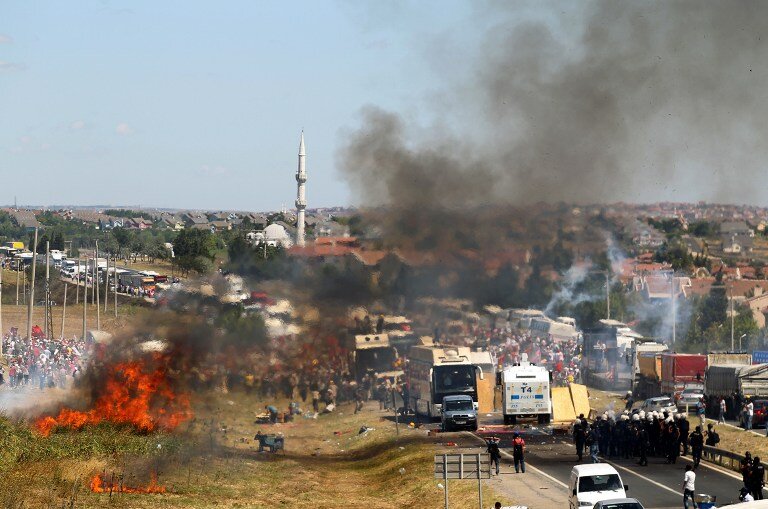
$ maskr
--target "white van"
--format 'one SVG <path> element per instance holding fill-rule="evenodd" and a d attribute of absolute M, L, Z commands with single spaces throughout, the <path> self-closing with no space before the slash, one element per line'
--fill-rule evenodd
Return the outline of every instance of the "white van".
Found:
<path fill-rule="evenodd" d="M 597 502 L 614 499 L 626 498 L 627 486 L 623 484 L 620 476 L 614 467 L 606 463 L 596 463 L 573 466 L 569 483 L 569 503 L 570 509 L 577 509 L 587 507 L 593 507 Z"/>

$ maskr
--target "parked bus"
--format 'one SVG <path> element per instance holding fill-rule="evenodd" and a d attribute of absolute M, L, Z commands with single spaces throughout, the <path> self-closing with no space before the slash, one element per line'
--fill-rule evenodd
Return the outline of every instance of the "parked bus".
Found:
<path fill-rule="evenodd" d="M 419 415 L 427 416 L 432 419 L 440 417 L 444 396 L 463 394 L 472 396 L 474 407 L 478 409 L 478 378 L 484 381 L 484 375 L 481 368 L 472 363 L 470 348 L 454 346 L 437 346 L 428 343 L 411 347 L 408 357 L 408 371 L 407 375 L 409 406 Z"/>

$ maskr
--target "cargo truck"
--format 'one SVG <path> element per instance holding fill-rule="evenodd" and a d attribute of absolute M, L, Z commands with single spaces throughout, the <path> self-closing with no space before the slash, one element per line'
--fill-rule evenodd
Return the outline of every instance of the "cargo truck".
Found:
<path fill-rule="evenodd" d="M 716 415 L 714 409 L 719 408 L 719 401 L 721 397 L 726 399 L 728 417 L 735 418 L 741 407 L 740 402 L 746 398 L 768 398 L 768 364 L 729 364 L 727 365 L 713 365 L 708 367 L 706 374 L 705 392 L 708 398 L 707 403 L 709 409 L 713 410 L 712 416 Z"/>
<path fill-rule="evenodd" d="M 707 366 L 707 355 L 691 354 L 661 353 L 661 390 L 662 394 L 671 395 L 675 400 L 685 388 L 694 389 L 704 389 L 704 378 Z"/>
<path fill-rule="evenodd" d="M 545 368 L 524 361 L 513 366 L 509 366 L 499 373 L 499 383 L 502 389 L 503 407 L 503 417 L 505 424 L 515 424 L 518 417 L 536 417 L 541 425 L 550 422 L 552 412 L 551 393 L 551 373 Z"/>

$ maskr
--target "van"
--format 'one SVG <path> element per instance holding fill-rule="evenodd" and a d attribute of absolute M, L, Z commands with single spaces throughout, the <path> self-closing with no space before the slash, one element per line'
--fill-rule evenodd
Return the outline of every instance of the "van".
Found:
<path fill-rule="evenodd" d="M 472 397 L 468 395 L 450 395 L 444 397 L 443 401 L 441 419 L 441 426 L 443 431 L 451 431 L 459 429 L 467 429 L 472 431 L 476 431 L 478 426 L 477 417 L 477 411 L 474 406 L 474 402 Z"/>
<path fill-rule="evenodd" d="M 626 498 L 627 485 L 624 485 L 620 476 L 614 467 L 605 463 L 598 463 L 574 466 L 571 472 L 569 484 L 569 503 L 570 509 L 577 509 L 587 507 L 593 507 L 597 502 L 609 500 Z"/>

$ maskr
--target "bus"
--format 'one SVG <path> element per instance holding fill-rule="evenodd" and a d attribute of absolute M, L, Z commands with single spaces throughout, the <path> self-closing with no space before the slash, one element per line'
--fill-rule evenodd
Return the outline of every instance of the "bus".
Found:
<path fill-rule="evenodd" d="M 444 396 L 463 394 L 471 396 L 476 410 L 478 406 L 478 378 L 484 381 L 484 374 L 481 367 L 473 364 L 470 348 L 454 346 L 436 346 L 432 344 L 414 345 L 409 351 L 407 376 L 409 407 L 418 414 L 433 419 L 440 418 Z"/>

